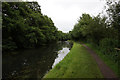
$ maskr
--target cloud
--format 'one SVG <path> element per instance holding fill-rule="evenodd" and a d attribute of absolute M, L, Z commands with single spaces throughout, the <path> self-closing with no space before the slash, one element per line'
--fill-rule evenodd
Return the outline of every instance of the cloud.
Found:
<path fill-rule="evenodd" d="M 56 27 L 60 30 L 64 32 L 68 32 L 73 29 L 75 23 L 76 23 L 78 18 L 83 14 L 81 13 L 88 13 L 93 16 L 95 16 L 99 14 L 101 11 L 102 13 L 103 8 L 105 4 L 105 0 L 37 0 L 40 5 L 41 5 L 41 9 L 43 14 L 47 15 L 52 18 L 53 22 L 54 22 Z"/>

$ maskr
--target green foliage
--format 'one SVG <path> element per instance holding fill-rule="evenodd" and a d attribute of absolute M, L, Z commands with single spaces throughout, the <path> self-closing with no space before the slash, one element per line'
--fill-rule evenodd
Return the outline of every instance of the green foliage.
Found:
<path fill-rule="evenodd" d="M 120 1 L 115 1 L 109 0 L 111 1 L 107 1 L 107 6 L 110 7 L 106 10 L 109 16 L 109 20 L 110 26 L 114 28 L 118 33 L 116 36 L 119 38 L 119 45 L 120 43 Z M 119 46 L 120 48 L 120 45 Z"/>
<path fill-rule="evenodd" d="M 98 41 L 105 37 L 106 29 L 106 24 L 104 23 L 106 19 L 104 18 L 100 18 L 99 14 L 97 17 L 93 17 L 93 18 L 88 14 L 82 14 L 82 18 L 81 16 L 79 20 L 78 21 L 78 22 L 74 27 L 73 31 L 72 32 L 71 31 L 73 40 L 74 38 L 78 40 L 85 40 L 93 42 L 97 44 L 100 42 Z"/>
<path fill-rule="evenodd" d="M 108 55 L 110 59 L 115 60 L 113 61 L 118 62 L 118 55 L 119 55 L 116 49 L 114 48 L 116 48 L 120 45 L 118 45 L 118 40 L 110 38 L 105 38 L 101 40 L 100 43 L 100 47 L 99 45 L 100 50 L 103 54 Z"/>
<path fill-rule="evenodd" d="M 111 1 L 107 1 L 107 5 L 109 8 L 107 10 L 107 14 L 108 12 L 110 23 L 111 21 L 111 26 L 119 30 L 117 31 L 120 31 L 120 26 L 119 28 L 120 24 L 119 25 L 120 21 L 120 1 L 116 1 L 118 0 L 114 1 L 110 0 Z"/>
<path fill-rule="evenodd" d="M 92 17 L 88 14 L 82 14 L 82 15 L 78 21 L 78 22 L 79 23 L 75 24 L 74 29 L 70 32 L 71 38 L 71 39 L 75 40 L 84 41 L 91 43 L 92 43 L 96 46 L 99 47 L 100 51 L 104 54 L 106 54 L 106 57 L 110 59 L 116 61 L 114 62 L 119 62 L 117 61 L 118 55 L 118 51 L 113 48 L 119 48 L 120 46 L 120 45 L 117 44 L 120 44 L 120 31 L 119 33 L 120 29 L 120 1 L 107 1 L 107 3 L 108 7 L 107 12 L 109 16 L 107 17 L 102 17 L 99 15 L 95 17 Z"/>
<path fill-rule="evenodd" d="M 3 2 L 2 5 L 2 14 L 3 22 L 2 27 L 3 35 L 2 33 L 3 39 L 3 50 L 8 50 L 6 49 L 14 50 L 16 48 L 30 48 L 42 45 L 48 43 L 52 41 L 54 41 L 59 40 L 56 38 L 60 35 L 55 35 L 58 33 L 57 29 L 54 25 L 53 21 L 47 16 L 42 14 L 41 11 L 40 7 L 37 2 Z M 8 41 L 10 37 L 11 39 L 12 40 Z M 12 47 L 12 46 L 15 46 L 15 48 Z M 9 48 L 7 47 L 11 47 L 11 48 Z M 5 42 L 6 41 L 8 42 Z M 8 45 L 9 44 L 11 45 Z"/>
<path fill-rule="evenodd" d="M 11 37 L 7 38 L 9 39 L 2 39 L 2 49 L 3 51 L 8 50 L 13 50 L 17 48 L 16 44 L 13 42 Z"/>
<path fill-rule="evenodd" d="M 64 33 L 61 31 L 59 31 L 55 34 L 59 37 L 56 38 L 61 41 L 65 41 L 70 39 L 70 37 L 71 37 L 69 33 Z"/>
<path fill-rule="evenodd" d="M 103 50 L 103 53 L 108 54 L 111 52 L 115 51 L 115 49 L 113 48 L 118 47 L 118 40 L 117 40 L 110 38 L 105 38 L 100 41 L 100 47 L 102 52 Z"/>

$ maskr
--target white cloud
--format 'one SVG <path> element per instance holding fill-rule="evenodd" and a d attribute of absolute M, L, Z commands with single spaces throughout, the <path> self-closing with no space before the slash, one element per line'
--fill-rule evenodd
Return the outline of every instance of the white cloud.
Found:
<path fill-rule="evenodd" d="M 49 16 L 50 18 L 51 16 L 51 18 L 55 24 L 56 27 L 60 30 L 64 32 L 68 32 L 73 29 L 74 25 L 77 21 L 77 20 L 82 14 L 83 13 L 88 13 L 93 16 L 95 16 L 99 14 L 101 12 L 102 12 L 103 9 L 105 4 L 105 0 L 38 0 L 36 1 L 40 4 L 42 12 L 42 13 Z"/>

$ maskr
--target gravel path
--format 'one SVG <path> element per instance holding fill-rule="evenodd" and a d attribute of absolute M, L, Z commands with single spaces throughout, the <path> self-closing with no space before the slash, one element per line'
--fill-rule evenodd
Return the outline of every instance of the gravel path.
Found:
<path fill-rule="evenodd" d="M 105 78 L 117 78 L 117 77 L 113 71 L 103 62 L 100 58 L 94 51 L 84 44 L 80 43 L 86 48 L 87 48 L 87 49 L 90 53 L 92 57 L 96 60 L 96 64 L 97 62 L 99 69 L 100 67 L 100 70 L 102 73 L 104 77 Z M 115 80 L 116 80 L 117 79 L 115 79 Z"/>

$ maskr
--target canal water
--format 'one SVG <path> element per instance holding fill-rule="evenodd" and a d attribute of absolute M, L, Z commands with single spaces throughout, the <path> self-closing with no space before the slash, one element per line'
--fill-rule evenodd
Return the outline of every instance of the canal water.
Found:
<path fill-rule="evenodd" d="M 55 67 L 54 66 L 62 60 L 69 52 L 72 46 L 68 41 L 58 41 L 60 42 L 50 44 L 45 46 L 43 46 L 39 48 L 32 49 L 22 50 L 11 52 L 4 53 L 2 56 L 2 78 L 4 79 L 8 79 L 8 78 L 13 80 L 14 79 L 23 79 L 27 78 L 31 79 L 29 78 L 35 79 L 35 80 L 43 77 L 46 73 L 47 72 L 51 69 Z"/>

